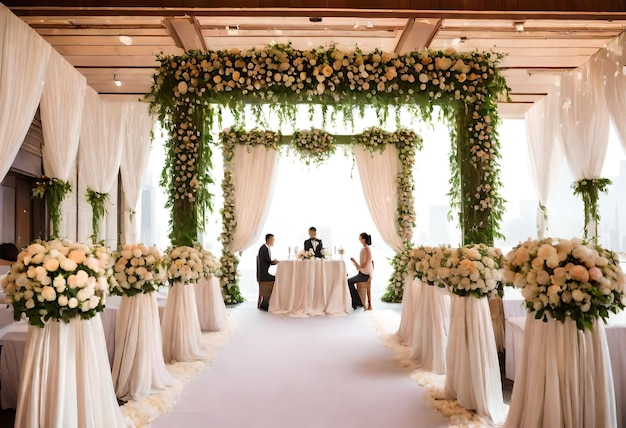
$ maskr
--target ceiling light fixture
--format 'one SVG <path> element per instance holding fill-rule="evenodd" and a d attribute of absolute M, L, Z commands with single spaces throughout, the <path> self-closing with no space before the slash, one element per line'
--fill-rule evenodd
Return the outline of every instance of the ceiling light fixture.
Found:
<path fill-rule="evenodd" d="M 129 36 L 124 35 L 120 35 L 119 38 L 120 42 L 127 46 L 129 46 L 133 44 L 133 41 L 131 37 Z"/>
<path fill-rule="evenodd" d="M 118 87 L 122 86 L 122 82 L 119 80 L 117 78 L 116 74 L 114 74 L 114 79 L 113 77 L 114 84 Z"/>
<path fill-rule="evenodd" d="M 513 22 L 514 27 L 517 32 L 523 32 L 524 30 L 524 23 L 523 21 Z"/>

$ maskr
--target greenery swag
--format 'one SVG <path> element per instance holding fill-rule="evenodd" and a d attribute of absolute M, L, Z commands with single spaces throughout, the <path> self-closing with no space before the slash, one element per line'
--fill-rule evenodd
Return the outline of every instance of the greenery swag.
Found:
<path fill-rule="evenodd" d="M 592 239 L 594 243 L 597 243 L 598 235 L 598 225 L 600 218 L 598 207 L 599 197 L 599 192 L 607 192 L 608 186 L 612 184 L 611 179 L 602 178 L 590 179 L 586 178 L 573 183 L 574 195 L 580 195 L 583 201 L 584 207 L 584 239 L 587 240 L 589 239 L 588 227 L 593 220 L 594 233 Z"/>
<path fill-rule="evenodd" d="M 308 165 L 312 162 L 315 165 L 320 165 L 331 157 L 335 153 L 336 149 L 333 136 L 324 131 L 319 129 L 312 128 L 309 130 L 296 131 L 293 136 L 293 149 L 300 159 Z"/>
<path fill-rule="evenodd" d="M 205 210 L 211 208 L 211 196 L 205 189 L 210 182 L 210 129 L 221 123 L 221 110 L 226 107 L 241 124 L 245 104 L 250 104 L 258 123 L 263 123 L 260 104 L 267 104 L 281 123 L 295 124 L 297 104 L 321 104 L 325 125 L 328 110 L 334 119 L 339 112 L 349 122 L 355 109 L 363 116 L 366 105 L 375 108 L 381 124 L 387 119 L 389 111 L 400 106 L 426 120 L 431 117 L 434 105 L 439 105 L 448 123 L 453 141 L 451 160 L 452 172 L 450 195 L 452 207 L 458 211 L 464 242 L 491 242 L 499 233 L 504 201 L 499 196 L 498 142 L 495 127 L 498 122 L 497 99 L 508 92 L 505 80 L 496 67 L 503 55 L 496 53 L 425 50 L 401 54 L 381 52 L 342 51 L 333 47 L 300 51 L 288 45 L 272 45 L 248 50 L 191 51 L 179 56 L 157 56 L 161 65 L 156 74 L 149 98 L 153 109 L 171 135 L 161 184 L 169 190 L 171 239 L 175 245 L 194 242 L 204 226 Z"/>
<path fill-rule="evenodd" d="M 35 186 L 32 190 L 33 197 L 46 198 L 46 202 L 49 210 L 49 215 L 52 227 L 51 239 L 59 238 L 59 228 L 62 217 L 61 210 L 61 204 L 67 195 L 71 192 L 72 188 L 71 183 L 57 178 L 53 178 L 42 176 L 39 180 L 35 182 Z"/>
<path fill-rule="evenodd" d="M 86 194 L 86 198 L 88 202 L 92 208 L 92 235 L 89 237 L 94 243 L 98 241 L 100 222 L 104 217 L 106 213 L 106 209 L 105 205 L 109 200 L 109 194 L 95 191 L 91 188 L 87 188 Z"/>

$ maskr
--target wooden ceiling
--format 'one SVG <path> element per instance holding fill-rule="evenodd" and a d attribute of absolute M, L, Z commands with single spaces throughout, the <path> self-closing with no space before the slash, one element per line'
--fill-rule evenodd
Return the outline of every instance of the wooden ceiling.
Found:
<path fill-rule="evenodd" d="M 543 1 L 473 1 L 471 11 L 464 5 L 471 2 L 459 0 L 421 1 L 420 10 L 412 9 L 408 0 L 386 0 L 382 9 L 379 1 L 362 0 L 357 8 L 350 0 L 273 1 L 273 7 L 262 1 L 246 1 L 214 2 L 194 0 L 129 1 L 99 0 L 46 1 L 42 0 L 8 0 L 3 3 L 33 28 L 86 77 L 89 85 L 100 93 L 126 95 L 134 100 L 149 91 L 158 53 L 180 54 L 190 47 L 211 49 L 260 47 L 272 42 L 289 43 L 302 50 L 333 45 L 350 51 L 356 46 L 366 52 L 375 48 L 402 53 L 427 47 L 435 49 L 454 47 L 458 50 L 492 50 L 507 54 L 501 65 L 511 90 L 511 102 L 499 104 L 502 117 L 522 117 L 525 111 L 554 85 L 559 75 L 578 66 L 626 29 L 626 0 L 608 0 L 593 2 L 547 0 Z M 121 87 L 115 84 L 114 77 L 121 81 Z"/>

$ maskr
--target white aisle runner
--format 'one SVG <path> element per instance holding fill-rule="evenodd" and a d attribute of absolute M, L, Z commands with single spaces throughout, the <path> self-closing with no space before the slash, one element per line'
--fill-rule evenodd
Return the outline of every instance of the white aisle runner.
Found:
<path fill-rule="evenodd" d="M 307 428 L 441 427 L 448 426 L 447 421 L 424 401 L 425 390 L 409 378 L 380 340 L 369 316 L 363 311 L 341 317 L 292 318 L 259 311 L 248 301 L 239 307 L 229 311 L 236 327 L 233 337 L 217 354 L 213 362 L 197 379 L 186 386 L 177 405 L 171 413 L 160 416 L 151 426 L 155 428 L 219 427 L 272 428 L 292 427 Z"/>

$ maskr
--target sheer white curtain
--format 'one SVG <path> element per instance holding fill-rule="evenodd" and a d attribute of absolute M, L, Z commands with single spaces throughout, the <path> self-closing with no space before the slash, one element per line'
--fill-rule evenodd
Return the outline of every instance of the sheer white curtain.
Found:
<path fill-rule="evenodd" d="M 609 118 L 604 96 L 604 87 L 602 79 L 601 65 L 597 56 L 591 59 L 574 71 L 566 73 L 561 80 L 561 122 L 563 149 L 569 168 L 576 181 L 585 178 L 600 178 L 608 146 L 609 126 Z M 592 219 L 591 224 L 585 225 L 590 236 L 594 236 L 595 225 Z"/>
<path fill-rule="evenodd" d="M 543 239 L 547 226 L 545 220 L 548 200 L 557 180 L 560 167 L 563 160 L 561 133 L 559 126 L 560 120 L 560 102 L 558 90 L 550 93 L 541 100 L 535 103 L 533 107 L 526 112 L 525 121 L 527 135 L 531 172 L 539 202 L 537 214 L 537 230 L 539 239 Z"/>
<path fill-rule="evenodd" d="M 44 84 L 46 70 L 50 53 L 53 48 L 25 23 L 14 15 L 8 8 L 0 3 L 0 180 L 4 178 L 9 170 L 18 152 L 31 124 L 39 103 Z"/>
<path fill-rule="evenodd" d="M 248 147 L 237 143 L 234 153 L 234 166 L 233 177 L 235 200 L 235 212 L 237 227 L 229 249 L 233 253 L 244 250 L 253 242 L 258 239 L 261 228 L 265 221 L 273 192 L 278 151 L 261 146 Z"/>
<path fill-rule="evenodd" d="M 42 148 L 43 164 L 45 174 L 50 177 L 54 177 L 66 181 L 70 180 L 73 165 L 77 155 L 86 88 L 86 78 L 81 74 L 58 53 L 53 50 L 49 60 L 46 76 L 46 82 L 41 98 L 40 109 L 44 144 Z M 76 225 L 69 223 L 66 213 L 74 208 L 65 201 L 61 208 L 62 217 L 59 231 L 61 237 L 68 237 Z"/>
<path fill-rule="evenodd" d="M 396 215 L 398 199 L 396 181 L 400 166 L 396 147 L 388 144 L 384 151 L 372 154 L 361 145 L 356 145 L 355 154 L 358 171 L 366 202 L 374 222 L 383 239 L 394 251 L 399 252 L 404 249 L 403 241 L 399 234 Z"/>
<path fill-rule="evenodd" d="M 147 103 L 136 103 L 125 103 L 124 124 L 122 137 L 123 153 L 120 168 L 120 173 L 122 181 L 124 199 L 123 220 L 123 228 L 122 243 L 136 243 L 138 231 L 134 213 L 139 199 L 145 171 L 148 163 L 151 146 L 151 131 L 155 122 L 149 113 Z"/>
<path fill-rule="evenodd" d="M 605 92 L 608 109 L 616 131 L 620 139 L 623 148 L 626 152 L 626 50 L 625 46 L 626 42 L 626 33 L 623 33 L 608 44 L 606 48 L 606 58 L 604 59 L 605 75 L 606 79 L 605 84 Z"/>
<path fill-rule="evenodd" d="M 122 148 L 120 135 L 122 126 L 123 103 L 104 103 L 93 89 L 87 88 L 79 148 L 79 180 L 81 184 L 79 197 L 81 201 L 85 201 L 85 193 L 87 187 L 101 193 L 110 193 L 118 174 L 121 160 Z M 91 210 L 86 202 L 82 202 L 79 208 L 79 241 L 85 241 L 91 234 Z M 106 237 L 106 231 L 101 230 L 101 235 Z"/>

